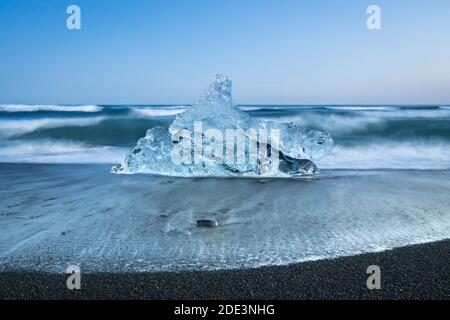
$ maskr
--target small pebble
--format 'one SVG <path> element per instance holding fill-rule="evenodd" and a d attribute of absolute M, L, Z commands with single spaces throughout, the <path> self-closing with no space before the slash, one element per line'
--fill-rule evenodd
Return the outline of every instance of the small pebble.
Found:
<path fill-rule="evenodd" d="M 217 220 L 203 219 L 201 220 L 197 220 L 197 227 L 216 227 L 218 226 L 218 222 Z"/>

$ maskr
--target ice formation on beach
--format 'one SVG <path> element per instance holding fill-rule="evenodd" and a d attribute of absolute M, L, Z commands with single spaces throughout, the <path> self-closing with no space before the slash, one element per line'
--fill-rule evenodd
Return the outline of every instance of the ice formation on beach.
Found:
<path fill-rule="evenodd" d="M 255 119 L 238 109 L 233 103 L 231 94 L 232 90 L 231 81 L 225 77 L 218 75 L 197 103 L 182 113 L 178 114 L 169 128 L 157 126 L 148 130 L 146 134 L 127 155 L 123 163 L 112 168 L 113 173 L 149 173 L 173 176 L 292 176 L 314 174 L 319 171 L 313 161 L 329 154 L 333 145 L 333 141 L 329 133 L 305 129 L 294 123 L 283 123 Z"/>

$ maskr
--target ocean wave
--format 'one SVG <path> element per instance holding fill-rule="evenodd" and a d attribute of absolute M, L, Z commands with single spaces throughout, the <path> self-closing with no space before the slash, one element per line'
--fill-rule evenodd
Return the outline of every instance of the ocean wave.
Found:
<path fill-rule="evenodd" d="M 268 111 L 268 112 L 276 110 L 284 110 L 293 109 L 292 107 L 284 106 L 237 106 L 239 110 L 244 111 Z M 300 107 L 295 108 L 300 110 L 305 108 L 304 107 Z"/>
<path fill-rule="evenodd" d="M 379 143 L 373 143 L 365 145 L 347 146 L 336 145 L 333 150 L 332 154 L 316 162 L 321 169 L 410 169 L 425 170 L 450 169 L 450 142 L 438 141 L 431 142 L 427 141 L 405 142 L 401 143 L 384 141 Z"/>
<path fill-rule="evenodd" d="M 322 107 L 320 106 L 295 105 L 257 105 L 253 106 L 247 105 L 238 105 L 237 107 L 242 111 L 250 112 L 255 111 L 261 112 L 266 111 L 270 112 L 273 111 L 298 111 L 314 109 L 322 109 Z"/>
<path fill-rule="evenodd" d="M 354 111 L 389 111 L 397 109 L 396 107 L 390 106 L 328 106 L 323 109 L 334 110 Z"/>
<path fill-rule="evenodd" d="M 450 169 L 450 142 L 438 141 L 429 142 L 423 141 L 398 143 L 383 141 L 373 144 L 349 146 L 336 145 L 331 155 L 316 161 L 319 168 L 324 169 L 345 169 L 358 170 L 381 169 L 441 170 Z M 104 163 L 113 164 L 121 162 L 129 150 L 128 147 L 94 145 L 66 140 L 47 140 L 15 140 L 0 144 L 0 162 L 53 163 Z"/>
<path fill-rule="evenodd" d="M 450 110 L 421 111 L 393 111 L 389 112 L 375 111 L 365 111 L 354 114 L 348 113 L 322 112 L 318 111 L 289 114 L 266 114 L 261 117 L 279 122 L 294 122 L 299 125 L 313 129 L 325 130 L 334 136 L 343 137 L 347 139 L 357 139 L 364 137 L 369 139 L 382 137 L 388 139 L 392 138 L 399 139 L 433 138 L 450 139 Z"/>
<path fill-rule="evenodd" d="M 84 126 L 95 125 L 102 121 L 105 117 L 100 117 L 80 118 L 51 118 L 29 119 L 20 119 L 16 120 L 6 119 L 0 119 L 0 137 L 11 137 L 21 135 L 26 133 L 35 131 L 39 129 L 48 128 L 62 127 L 67 126 Z"/>
<path fill-rule="evenodd" d="M 352 132 L 365 130 L 374 125 L 382 125 L 386 122 L 384 119 L 377 117 L 357 117 L 350 115 L 319 113 L 307 113 L 303 114 L 276 116 L 274 117 L 270 116 L 264 118 L 279 122 L 293 122 L 302 126 L 317 129 L 325 130 L 333 134 L 347 134 Z"/>
<path fill-rule="evenodd" d="M 297 106 L 293 105 L 287 105 L 273 106 L 261 105 L 259 106 L 239 106 L 239 109 L 243 111 L 270 111 L 275 110 L 298 111 L 306 110 L 308 111 L 312 109 L 315 110 L 345 111 L 388 111 L 397 110 L 401 107 L 391 106 L 347 106 L 343 105 L 329 106 L 314 105 L 310 106 L 306 105 L 301 105 Z"/>
<path fill-rule="evenodd" d="M 364 110 L 360 111 L 350 110 L 342 111 L 324 108 L 328 106 L 307 107 L 299 106 L 243 106 L 248 110 L 256 110 L 250 115 L 260 118 L 283 122 L 294 122 L 307 128 L 327 131 L 334 137 L 336 142 L 333 155 L 321 161 L 318 167 L 329 168 L 353 168 L 357 169 L 386 168 L 439 169 L 450 168 L 450 106 L 443 105 L 438 108 L 431 108 L 408 106 L 400 106 L 390 110 Z M 190 107 L 185 105 L 160 106 L 103 106 L 100 113 L 56 112 L 52 113 L 40 112 L 33 112 L 12 113 L 20 105 L 13 105 L 8 112 L 0 113 L 0 148 L 12 147 L 11 143 L 23 142 L 24 147 L 37 141 L 70 141 L 85 146 L 131 147 L 139 138 L 144 136 L 147 130 L 155 126 L 168 126 L 173 116 Z M 78 161 L 60 156 L 60 161 Z M 78 111 L 85 107 L 89 110 L 89 106 L 73 106 Z M 87 155 L 80 158 L 83 162 L 90 161 Z M 3 149 L 2 157 L 7 157 L 6 151 L 11 149 Z M 7 158 L 14 163 L 14 153 Z M 18 161 L 24 158 L 18 153 Z M 34 161 L 30 155 L 26 161 Z M 34 110 L 38 110 L 40 106 L 34 105 Z M 5 105 L 0 105 L 1 112 Z M 51 146 L 47 145 L 50 154 Z M 37 160 L 43 159 L 41 154 Z"/>
<path fill-rule="evenodd" d="M 133 116 L 142 117 L 163 117 L 174 116 L 185 111 L 187 107 L 188 106 L 177 106 L 175 107 L 166 108 L 146 107 L 147 108 L 132 107 L 131 110 Z"/>
<path fill-rule="evenodd" d="M 14 104 L 4 104 L 0 106 L 0 112 L 31 112 L 44 111 L 67 112 L 97 112 L 102 111 L 103 107 L 95 105 L 36 105 Z"/>
<path fill-rule="evenodd" d="M 68 141 L 34 140 L 36 141 L 19 141 L 10 143 L 6 145 L 0 146 L 0 162 L 7 163 L 9 162 L 14 163 L 102 163 L 113 164 L 122 161 L 129 148 L 101 146 L 90 146 L 85 144 Z"/>
<path fill-rule="evenodd" d="M 278 108 L 270 108 L 262 106 L 239 106 L 238 108 L 242 111 L 264 111 L 268 110 L 269 111 Z"/>
<path fill-rule="evenodd" d="M 421 108 L 417 109 L 409 109 L 393 111 L 365 111 L 361 112 L 361 115 L 365 115 L 375 117 L 384 118 L 388 119 L 389 118 L 409 118 L 426 119 L 445 118 L 450 117 L 450 109 L 445 109 L 441 108 L 437 109 L 428 109 Z"/>

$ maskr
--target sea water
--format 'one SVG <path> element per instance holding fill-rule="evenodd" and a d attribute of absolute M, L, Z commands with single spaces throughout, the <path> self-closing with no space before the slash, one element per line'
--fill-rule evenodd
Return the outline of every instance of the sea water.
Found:
<path fill-rule="evenodd" d="M 311 129 L 330 132 L 334 140 L 334 148 L 329 156 L 316 162 L 322 173 L 313 177 L 289 179 L 185 178 L 172 178 L 150 175 L 115 175 L 110 173 L 111 165 L 120 163 L 146 130 L 155 126 L 170 126 L 176 114 L 188 109 L 190 105 L 154 106 L 28 106 L 0 105 L 0 231 L 0 270 L 19 269 L 64 272 L 68 265 L 79 264 L 83 270 L 100 271 L 144 271 L 235 268 L 275 265 L 382 250 L 405 245 L 450 238 L 450 106 L 429 106 L 238 106 L 242 111 L 255 118 L 283 122 L 293 122 Z M 216 219 L 220 225 L 215 228 L 198 228 L 194 222 L 199 219 Z"/>

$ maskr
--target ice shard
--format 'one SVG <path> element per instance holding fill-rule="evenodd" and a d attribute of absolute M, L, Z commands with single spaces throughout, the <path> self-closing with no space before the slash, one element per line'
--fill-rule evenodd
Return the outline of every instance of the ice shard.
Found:
<path fill-rule="evenodd" d="M 305 129 L 294 123 L 283 123 L 255 119 L 240 110 L 232 103 L 232 82 L 225 77 L 217 75 L 214 81 L 199 100 L 193 106 L 177 116 L 169 127 L 155 127 L 148 130 L 146 134 L 128 154 L 122 164 L 112 168 L 113 173 L 148 173 L 172 176 L 287 176 L 312 175 L 319 170 L 313 161 L 329 154 L 334 143 L 329 133 Z"/>

